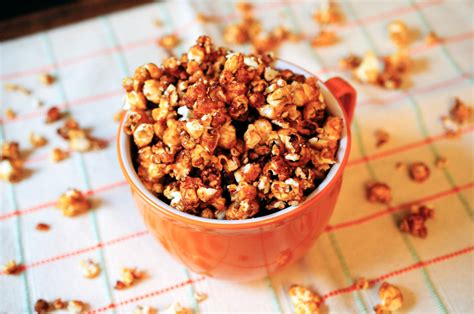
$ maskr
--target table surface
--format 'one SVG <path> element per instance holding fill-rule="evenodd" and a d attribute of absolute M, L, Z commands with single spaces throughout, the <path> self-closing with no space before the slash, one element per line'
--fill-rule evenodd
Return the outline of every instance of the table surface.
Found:
<path fill-rule="evenodd" d="M 463 126 L 459 138 L 447 138 L 439 118 L 446 114 L 457 96 L 473 105 L 473 1 L 389 2 L 343 0 L 341 4 L 347 22 L 334 28 L 342 40 L 335 46 L 313 49 L 308 40 L 284 44 L 279 50 L 280 57 L 300 65 L 324 79 L 338 75 L 351 81 L 360 95 L 353 125 L 353 146 L 340 197 L 329 227 L 304 258 L 284 271 L 263 280 L 244 284 L 222 282 L 191 273 L 167 255 L 146 230 L 132 200 L 119 168 L 113 143 L 103 150 L 83 154 L 75 153 L 62 163 L 54 164 L 47 158 L 50 147 L 66 145 L 55 134 L 56 125 L 44 126 L 44 112 L 49 106 L 58 105 L 69 110 L 83 126 L 93 128 L 93 135 L 113 141 L 117 126 L 111 118 L 122 105 L 121 79 L 139 65 L 150 61 L 158 63 L 167 53 L 154 44 L 157 37 L 174 31 L 183 39 L 176 52 L 185 51 L 200 34 L 208 34 L 221 45 L 223 24 L 236 21 L 232 2 L 178 1 L 151 4 L 0 43 L 0 81 L 23 84 L 46 104 L 41 108 L 34 108 L 31 98 L 1 91 L 2 116 L 8 106 L 19 114 L 15 120 L 1 119 L 1 139 L 18 141 L 27 149 L 29 132 L 33 131 L 48 136 L 50 144 L 31 153 L 26 164 L 31 176 L 15 185 L 0 182 L 0 265 L 13 258 L 25 265 L 25 271 L 15 276 L 0 275 L 0 312 L 15 313 L 32 312 L 36 299 L 77 299 L 85 301 L 93 312 L 130 312 L 139 304 L 152 306 L 161 310 L 176 301 L 199 312 L 246 312 L 291 313 L 292 309 L 286 290 L 293 283 L 308 285 L 325 298 L 323 312 L 369 312 L 378 301 L 377 288 L 361 291 L 349 289 L 358 277 L 388 281 L 402 288 L 405 300 L 402 312 L 421 313 L 457 313 L 473 311 L 473 274 L 473 125 Z M 359 84 L 337 69 L 338 60 L 350 52 L 362 54 L 369 50 L 384 54 L 392 52 L 394 47 L 387 38 L 386 24 L 393 19 L 402 19 L 422 36 L 411 47 L 410 54 L 424 68 L 410 75 L 411 88 L 401 91 L 388 91 Z M 318 31 L 310 16 L 316 3 L 268 1 L 256 3 L 256 14 L 268 29 L 280 23 L 310 38 Z M 429 234 L 425 240 L 398 231 L 396 220 L 408 206 L 417 203 L 430 203 L 436 208 L 436 217 L 427 223 Z M 64 218 L 54 206 L 56 198 L 69 187 L 88 190 L 97 206 L 88 214 L 72 219 Z M 369 203 L 365 200 L 364 183 L 374 180 L 388 182 L 395 198 L 391 207 Z M 119 291 L 112 288 L 124 266 L 136 266 L 147 271 L 147 278 L 129 290 Z M 419 161 L 431 166 L 431 178 L 422 185 L 411 181 L 404 171 L 396 170 L 395 163 Z M 101 275 L 95 280 L 82 279 L 78 261 L 90 257 L 102 265 Z M 195 20 L 197 11 L 221 16 L 222 24 L 201 24 Z M 379 127 L 390 133 L 390 142 L 379 148 L 375 147 L 374 131 Z M 445 40 L 440 45 L 426 46 L 422 37 L 433 30 Z M 37 76 L 47 70 L 59 79 L 50 87 L 42 87 Z M 446 156 L 450 163 L 444 170 L 433 167 L 437 156 Z M 34 227 L 39 221 L 52 225 L 50 232 L 37 232 Z M 195 291 L 209 294 L 207 301 L 197 303 L 193 297 Z M 157 18 L 164 23 L 159 29 L 152 24 Z M 234 46 L 235 49 L 250 51 L 249 46 Z"/>

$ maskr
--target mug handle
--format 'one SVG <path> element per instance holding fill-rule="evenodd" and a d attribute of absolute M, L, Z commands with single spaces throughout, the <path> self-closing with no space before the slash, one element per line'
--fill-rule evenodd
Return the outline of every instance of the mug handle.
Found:
<path fill-rule="evenodd" d="M 325 84 L 330 91 L 340 103 L 347 115 L 349 124 L 351 123 L 353 118 L 356 102 L 356 91 L 348 82 L 343 79 L 339 77 L 335 77 L 326 81 Z"/>

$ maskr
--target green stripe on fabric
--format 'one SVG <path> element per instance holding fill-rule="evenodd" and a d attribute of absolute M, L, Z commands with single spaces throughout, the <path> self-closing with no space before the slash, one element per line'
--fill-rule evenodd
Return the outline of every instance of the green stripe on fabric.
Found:
<path fill-rule="evenodd" d="M 110 42 L 111 47 L 116 47 L 118 51 L 119 52 L 114 54 L 116 58 L 122 72 L 124 76 L 128 76 L 130 72 L 128 63 L 124 54 L 122 46 L 118 44 L 119 42 L 117 37 L 110 23 L 108 16 L 101 16 L 100 19 L 105 29 Z"/>
<path fill-rule="evenodd" d="M 26 263 L 23 244 L 22 229 L 21 216 L 17 215 L 15 218 L 15 233 L 16 255 L 15 261 L 24 265 Z M 29 283 L 26 270 L 17 275 L 22 279 L 24 290 L 24 295 L 23 304 L 27 312 L 28 313 L 32 313 L 32 309 Z M 16 197 L 15 189 L 13 184 L 6 182 L 10 203 L 13 210 L 18 210 L 18 205 Z M 6 140 L 4 129 L 4 125 L 0 123 L 0 144 L 3 144 Z M 3 107 L 3 101 L 0 107 L 2 112 L 4 112 Z"/>
<path fill-rule="evenodd" d="M 425 283 L 437 305 L 440 312 L 443 313 L 448 313 L 447 309 L 445 305 L 430 276 L 426 267 L 422 267 L 420 271 Z M 407 235 L 401 233 L 401 236 L 409 252 L 412 257 L 416 262 L 420 262 L 420 259 L 416 250 Z M 359 25 L 367 41 L 374 51 L 377 51 L 376 46 L 371 37 L 363 25 Z M 354 19 L 359 19 L 349 0 L 342 0 L 345 4 L 345 6 L 351 14 Z M 372 179 L 377 180 L 374 169 L 371 172 Z M 421 129 L 425 127 L 421 122 L 423 121 L 418 118 L 418 123 Z M 396 216 L 391 214 L 396 224 L 397 222 Z M 370 161 L 366 163 L 368 167 L 372 167 L 371 163 Z M 361 136 L 356 136 L 358 142 Z M 363 146 L 363 141 L 358 144 Z M 427 133 L 423 136 L 427 137 Z"/>
<path fill-rule="evenodd" d="M 330 242 L 337 256 L 342 269 L 346 279 L 349 284 L 353 284 L 354 280 L 351 274 L 349 269 L 348 264 L 341 250 L 335 235 L 333 232 L 329 232 L 329 236 Z M 368 309 L 359 291 L 355 291 L 353 295 L 359 311 L 361 313 L 368 313 Z M 292 9 L 290 4 L 287 3 L 286 11 L 291 19 L 293 26 L 297 32 L 301 32 L 301 27 L 297 21 L 298 21 Z M 323 60 L 319 54 L 312 48 L 314 47 L 309 46 L 310 50 L 312 54 L 315 58 L 320 67 L 320 68 L 324 68 L 324 64 Z"/>
<path fill-rule="evenodd" d="M 46 32 L 45 31 L 42 35 L 44 46 L 50 62 L 55 66 L 55 74 L 58 79 L 56 84 L 57 90 L 62 102 L 64 102 L 67 109 L 68 104 L 66 95 L 62 81 L 52 45 Z M 113 303 L 113 296 L 110 284 L 110 280 L 107 267 L 104 251 L 102 247 L 98 250 L 100 263 L 103 269 L 100 275 L 102 277 L 109 303 Z M 83 183 L 85 189 L 91 190 L 91 186 L 84 159 L 81 153 L 75 153 L 74 156 L 75 160 L 79 167 Z M 97 243 L 102 243 L 99 227 L 95 210 L 91 210 L 89 215 L 93 229 L 95 240 L 96 238 Z M 116 313 L 115 308 L 111 312 Z"/>

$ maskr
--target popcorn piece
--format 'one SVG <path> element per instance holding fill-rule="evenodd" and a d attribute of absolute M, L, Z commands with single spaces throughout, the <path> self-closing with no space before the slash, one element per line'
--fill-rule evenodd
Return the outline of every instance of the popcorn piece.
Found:
<path fill-rule="evenodd" d="M 389 133 L 382 129 L 377 129 L 374 134 L 376 139 L 376 146 L 377 148 L 380 147 L 385 144 L 389 141 L 390 137 Z"/>
<path fill-rule="evenodd" d="M 410 38 L 409 37 L 409 30 L 405 23 L 401 21 L 397 20 L 398 21 L 393 21 L 389 23 L 388 27 L 388 31 L 390 39 L 398 46 L 406 46 L 409 42 Z"/>
<path fill-rule="evenodd" d="M 426 45 L 431 46 L 433 46 L 442 42 L 443 41 L 435 32 L 431 32 L 425 37 L 425 41 Z"/>
<path fill-rule="evenodd" d="M 65 309 L 67 307 L 67 303 L 62 300 L 63 299 L 57 298 L 59 299 L 55 299 L 52 304 L 51 303 L 53 309 L 58 310 Z"/>
<path fill-rule="evenodd" d="M 56 147 L 52 149 L 50 156 L 52 161 L 56 163 L 68 158 L 69 156 L 69 152 L 61 149 L 61 148 Z"/>
<path fill-rule="evenodd" d="M 448 163 L 448 159 L 446 157 L 442 156 L 438 156 L 435 161 L 435 166 L 440 169 L 445 168 L 447 168 L 446 167 Z"/>
<path fill-rule="evenodd" d="M 358 290 L 364 290 L 369 289 L 371 285 L 369 281 L 366 278 L 362 277 L 360 278 L 358 278 L 354 283 L 355 288 Z"/>
<path fill-rule="evenodd" d="M 37 148 L 44 146 L 47 144 L 47 139 L 44 137 L 33 132 L 30 132 L 29 137 L 30 144 L 34 147 Z"/>
<path fill-rule="evenodd" d="M 140 124 L 135 130 L 133 136 L 135 144 L 140 148 L 148 145 L 152 141 L 154 134 L 154 130 L 152 125 L 150 124 Z"/>
<path fill-rule="evenodd" d="M 90 131 L 85 129 L 81 128 L 78 122 L 74 118 L 70 118 L 65 121 L 63 126 L 57 129 L 57 133 L 62 137 L 67 140 L 72 151 L 85 152 L 97 149 L 103 148 L 107 146 L 107 142 L 103 140 L 94 137 L 90 135 Z"/>
<path fill-rule="evenodd" d="M 10 83 L 6 83 L 4 86 L 5 90 L 11 92 L 17 92 L 27 96 L 31 95 L 31 90 L 28 89 L 18 84 Z"/>
<path fill-rule="evenodd" d="M 335 2 L 330 0 L 323 0 L 319 8 L 315 11 L 313 17 L 317 23 L 322 24 L 336 24 L 340 23 L 344 21 L 344 17 L 339 8 Z"/>
<path fill-rule="evenodd" d="M 67 307 L 68 312 L 72 314 L 77 314 L 81 313 L 85 310 L 87 306 L 84 302 L 77 300 L 71 300 L 73 301 L 69 301 Z"/>
<path fill-rule="evenodd" d="M 411 164 L 410 165 L 408 169 L 410 178 L 413 180 L 417 182 L 423 182 L 427 180 L 429 178 L 430 174 L 430 170 L 428 166 L 425 163 L 421 162 L 415 162 Z"/>
<path fill-rule="evenodd" d="M 12 260 L 7 263 L 7 264 L 3 266 L 3 273 L 9 275 L 14 275 L 20 273 L 22 270 L 22 265 L 17 264 L 15 260 Z"/>
<path fill-rule="evenodd" d="M 427 229 L 425 225 L 426 220 L 430 219 L 434 217 L 434 209 L 428 206 L 424 205 L 416 206 L 416 205 L 411 208 L 409 213 L 404 217 L 400 223 L 399 227 L 402 232 L 407 232 L 417 237 L 424 238 L 427 236 Z"/>
<path fill-rule="evenodd" d="M 55 82 L 56 78 L 51 74 L 47 73 L 42 73 L 39 77 L 40 82 L 44 85 L 46 86 L 50 86 L 51 85 Z"/>
<path fill-rule="evenodd" d="M 16 142 L 6 142 L 2 144 L 2 149 L 0 153 L 0 179 L 5 180 L 11 183 L 18 182 L 22 178 L 24 174 L 23 161 L 20 151 L 19 144 Z"/>
<path fill-rule="evenodd" d="M 464 124 L 470 120 L 472 116 L 472 108 L 465 105 L 463 101 L 459 98 L 455 97 L 455 103 L 453 107 L 450 111 L 450 117 L 452 120 L 460 125 Z"/>
<path fill-rule="evenodd" d="M 115 289 L 120 290 L 127 288 L 133 285 L 136 281 L 141 279 L 142 277 L 143 279 L 143 273 L 135 268 L 123 268 L 122 271 L 121 276 L 121 280 L 116 281 L 116 283 L 114 287 Z"/>
<path fill-rule="evenodd" d="M 203 302 L 204 301 L 208 298 L 208 295 L 206 293 L 196 292 L 194 294 L 194 299 L 199 303 Z"/>
<path fill-rule="evenodd" d="M 46 300 L 42 299 L 38 299 L 35 303 L 34 307 L 34 311 L 39 314 L 44 314 L 48 312 L 50 308 L 50 306 L 48 302 Z"/>
<path fill-rule="evenodd" d="M 378 82 L 379 75 L 383 72 L 384 68 L 383 62 L 372 52 L 368 52 L 364 57 L 359 65 L 354 71 L 354 76 L 360 81 L 365 83 L 374 84 Z"/>
<path fill-rule="evenodd" d="M 81 268 L 83 277 L 90 279 L 95 278 L 99 275 L 101 270 L 99 264 L 96 263 L 90 259 L 86 259 L 88 260 L 81 260 L 80 263 Z"/>
<path fill-rule="evenodd" d="M 156 309 L 153 308 L 149 306 L 145 306 L 139 305 L 134 309 L 133 314 L 155 314 L 157 313 Z"/>
<path fill-rule="evenodd" d="M 61 119 L 63 115 L 58 107 L 57 107 L 54 106 L 49 109 L 48 110 L 46 114 L 46 123 L 52 123 L 57 121 Z"/>
<path fill-rule="evenodd" d="M 339 67 L 343 70 L 353 70 L 355 69 L 361 64 L 362 60 L 359 56 L 352 54 L 349 55 L 339 60 Z"/>
<path fill-rule="evenodd" d="M 368 201 L 373 203 L 374 202 L 387 204 L 391 202 L 392 198 L 391 191 L 390 187 L 386 184 L 381 182 L 374 182 L 376 183 L 367 184 L 366 189 L 366 197 Z"/>
<path fill-rule="evenodd" d="M 70 189 L 62 194 L 59 198 L 56 205 L 62 212 L 64 216 L 71 217 L 87 212 L 91 207 L 91 205 L 84 193 L 77 189 Z"/>
<path fill-rule="evenodd" d="M 35 228 L 36 230 L 41 231 L 43 232 L 51 230 L 50 229 L 50 225 L 43 223 L 38 223 Z"/>
<path fill-rule="evenodd" d="M 313 38 L 311 43 L 313 47 L 317 48 L 318 47 L 328 46 L 336 44 L 339 40 L 337 36 L 334 32 L 321 30 L 317 35 Z"/>
<path fill-rule="evenodd" d="M 15 119 L 17 115 L 15 111 L 11 108 L 7 108 L 5 112 L 5 114 L 6 118 L 10 120 L 14 120 Z"/>
<path fill-rule="evenodd" d="M 165 314 L 193 314 L 193 310 L 189 308 L 183 307 L 179 302 L 175 302 L 162 313 Z"/>
<path fill-rule="evenodd" d="M 322 302 L 322 300 L 317 294 L 306 288 L 302 286 L 298 285 L 293 285 L 289 288 L 288 293 L 292 302 L 294 306 L 294 314 L 304 314 L 308 313 L 315 314 L 319 313 L 319 308 Z"/>
<path fill-rule="evenodd" d="M 169 34 L 162 37 L 158 40 L 158 45 L 162 47 L 166 50 L 170 51 L 177 46 L 180 42 L 180 40 L 176 34 Z"/>
<path fill-rule="evenodd" d="M 379 289 L 379 296 L 381 300 L 381 304 L 373 308 L 378 313 L 382 313 L 387 312 L 389 313 L 397 310 L 401 308 L 403 303 L 403 296 L 401 290 L 397 287 L 386 282 L 384 282 Z"/>

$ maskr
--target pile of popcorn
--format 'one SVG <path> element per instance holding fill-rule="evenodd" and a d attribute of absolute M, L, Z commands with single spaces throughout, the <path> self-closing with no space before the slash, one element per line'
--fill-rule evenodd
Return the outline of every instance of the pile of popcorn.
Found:
<path fill-rule="evenodd" d="M 324 97 L 320 91 L 317 78 L 298 75 L 289 70 L 277 70 L 272 65 L 274 60 L 268 55 L 246 55 L 215 47 L 209 37 L 201 36 L 193 47 L 179 58 L 168 57 L 160 67 L 150 63 L 137 68 L 133 77 L 124 79 L 123 86 L 126 92 L 126 107 L 129 113 L 124 124 L 125 133 L 133 137 L 137 173 L 146 187 L 155 194 L 178 210 L 203 217 L 222 219 L 244 219 L 268 214 L 302 202 L 324 179 L 332 165 L 336 163 L 336 154 L 343 127 L 343 119 L 329 115 Z"/>

